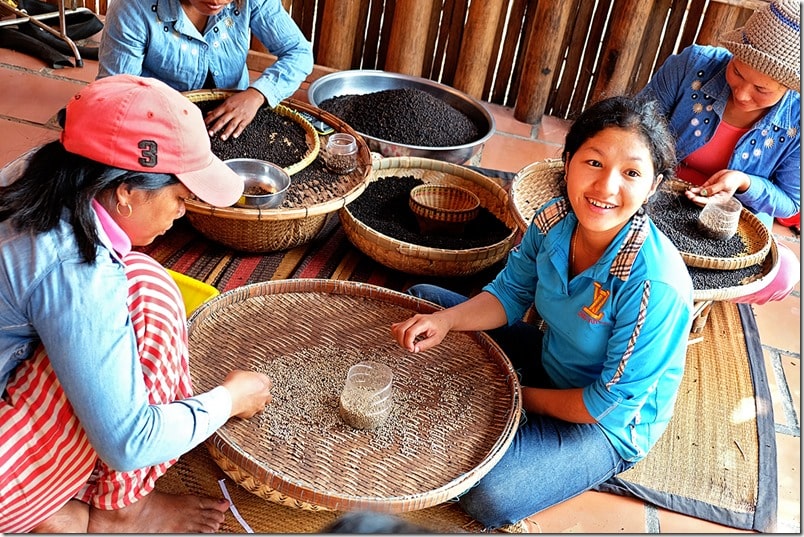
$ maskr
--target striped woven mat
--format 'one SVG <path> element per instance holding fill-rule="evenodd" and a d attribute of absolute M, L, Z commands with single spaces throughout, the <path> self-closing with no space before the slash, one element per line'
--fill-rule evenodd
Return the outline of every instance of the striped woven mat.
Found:
<path fill-rule="evenodd" d="M 720 301 L 712 308 L 701 342 L 689 346 L 687 365 L 675 413 L 667 432 L 647 458 L 600 489 L 636 497 L 663 508 L 740 529 L 773 531 L 777 506 L 777 472 L 773 413 L 756 323 L 750 308 Z M 418 282 L 433 283 L 472 295 L 502 267 L 498 265 L 470 278 L 448 278 L 416 277 L 381 266 L 352 246 L 333 215 L 314 241 L 287 251 L 262 255 L 241 254 L 201 237 L 183 218 L 169 232 L 144 250 L 167 267 L 210 284 L 224 292 L 246 284 L 286 278 L 328 278 L 366 282 L 401 291 Z M 317 533 L 336 519 L 337 513 L 292 508 L 273 503 L 247 492 L 229 480 L 229 491 L 242 516 L 256 533 Z M 222 496 L 217 480 L 225 477 L 202 445 L 185 455 L 157 484 L 163 491 Z M 404 519 L 439 533 L 479 531 L 483 528 L 464 514 L 456 504 L 449 503 L 404 515 Z M 228 514 L 222 532 L 244 532 L 243 526 Z"/>

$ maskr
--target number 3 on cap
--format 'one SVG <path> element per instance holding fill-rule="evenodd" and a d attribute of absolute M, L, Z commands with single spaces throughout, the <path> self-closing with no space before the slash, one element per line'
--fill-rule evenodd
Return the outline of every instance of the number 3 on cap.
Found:
<path fill-rule="evenodd" d="M 141 151 L 142 156 L 139 160 L 139 162 L 142 166 L 151 168 L 157 166 L 157 143 L 152 140 L 141 140 L 138 145 L 138 147 Z"/>

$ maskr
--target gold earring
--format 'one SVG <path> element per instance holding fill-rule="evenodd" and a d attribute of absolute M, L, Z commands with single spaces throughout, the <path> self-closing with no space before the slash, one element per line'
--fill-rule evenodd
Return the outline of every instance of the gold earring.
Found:
<path fill-rule="evenodd" d="M 124 215 L 121 211 L 120 209 L 121 203 L 118 201 L 116 205 L 116 212 L 121 216 L 125 218 L 127 218 L 131 216 L 133 212 L 133 210 L 130 204 L 127 203 L 123 205 L 128 208 L 128 213 Z"/>

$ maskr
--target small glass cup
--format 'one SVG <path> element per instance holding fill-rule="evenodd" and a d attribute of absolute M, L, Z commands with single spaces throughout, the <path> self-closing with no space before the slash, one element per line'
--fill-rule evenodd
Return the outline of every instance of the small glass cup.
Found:
<path fill-rule="evenodd" d="M 327 168 L 332 172 L 340 175 L 344 175 L 352 172 L 357 166 L 357 157 L 358 149 L 356 141 L 354 137 L 347 133 L 335 133 L 330 136 L 325 147 L 325 163 Z"/>
<path fill-rule="evenodd" d="M 709 198 L 707 203 L 702 209 L 699 216 L 699 226 L 703 234 L 713 239 L 720 240 L 727 240 L 734 236 L 737 231 L 742 207 L 741 202 L 733 197 L 718 199 Z"/>
<path fill-rule="evenodd" d="M 343 421 L 354 428 L 366 430 L 373 430 L 383 424 L 389 415 L 393 404 L 393 376 L 391 368 L 387 365 L 371 361 L 366 361 L 355 364 L 349 369 L 343 390 L 340 397 L 339 414 Z"/>

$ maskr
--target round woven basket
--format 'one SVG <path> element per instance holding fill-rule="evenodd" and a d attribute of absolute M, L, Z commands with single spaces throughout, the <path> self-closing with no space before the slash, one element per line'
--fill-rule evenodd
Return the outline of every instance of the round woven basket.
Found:
<path fill-rule="evenodd" d="M 763 289 L 775 276 L 779 267 L 778 248 L 775 240 L 771 238 L 769 251 L 762 262 L 760 271 L 755 275 L 745 279 L 738 284 L 728 287 L 709 289 L 693 289 L 693 299 L 696 301 L 717 301 L 730 300 L 748 295 Z M 735 269 L 723 269 L 726 270 L 737 270 Z"/>
<path fill-rule="evenodd" d="M 305 112 L 329 124 L 338 132 L 346 132 L 355 136 L 358 146 L 358 167 L 347 175 L 339 176 L 337 181 L 310 190 L 305 205 L 291 208 L 283 207 L 272 209 L 229 207 L 221 208 L 212 206 L 198 200 L 186 200 L 186 215 L 190 223 L 203 235 L 236 250 L 247 252 L 263 253 L 284 250 L 306 243 L 316 236 L 325 225 L 327 216 L 337 211 L 362 193 L 372 166 L 371 155 L 366 144 L 352 128 L 332 114 L 298 101 L 288 99 L 284 101 L 286 108 Z"/>
<path fill-rule="evenodd" d="M 306 364 L 292 381 L 274 386 L 274 400 L 263 413 L 270 413 L 278 400 L 294 405 L 288 421 L 299 420 L 291 434 L 263 425 L 259 414 L 249 419 L 231 419 L 207 440 L 208 449 L 223 471 L 241 486 L 265 499 L 296 508 L 347 511 L 360 509 L 387 512 L 403 512 L 427 508 L 455 498 L 473 486 L 499 461 L 516 433 L 521 411 L 521 392 L 515 371 L 501 349 L 483 332 L 451 332 L 438 347 L 417 354 L 404 351 L 390 336 L 390 324 L 420 312 L 433 312 L 439 307 L 412 296 L 365 283 L 315 279 L 263 281 L 216 296 L 197 309 L 188 320 L 192 383 L 197 393 L 216 387 L 232 369 L 257 370 L 288 356 L 303 356 Z M 394 409 L 389 420 L 376 431 L 355 430 L 336 420 L 324 427 L 303 417 L 303 406 L 312 394 L 308 382 L 317 383 L 337 361 L 339 353 L 380 360 L 391 367 L 394 377 Z M 316 385 L 315 395 L 325 402 L 338 397 L 341 386 Z M 322 359 L 312 360 L 312 349 L 318 349 Z M 321 403 L 337 416 L 337 406 Z"/>
<path fill-rule="evenodd" d="M 304 129 L 306 136 L 307 150 L 301 160 L 284 168 L 288 175 L 292 175 L 302 170 L 314 161 L 319 154 L 321 145 L 319 137 L 313 126 L 304 118 L 294 110 L 280 103 L 272 110 L 278 115 L 286 117 L 298 124 Z M 195 90 L 182 92 L 190 101 L 195 103 L 211 101 L 221 101 L 242 90 L 232 90 L 211 89 L 207 90 Z"/>
<path fill-rule="evenodd" d="M 521 230 L 525 231 L 537 209 L 547 201 L 561 194 L 560 187 L 564 166 L 560 159 L 549 159 L 528 165 L 517 173 L 511 185 L 511 209 Z M 768 230 L 757 217 L 744 208 L 741 213 L 737 232 L 746 247 L 746 253 L 731 257 L 711 257 L 683 251 L 679 251 L 686 264 L 691 267 L 722 270 L 734 270 L 755 265 L 763 261 L 767 257 L 772 239 Z M 676 180 L 663 182 L 661 187 L 677 191 L 686 190 L 689 184 Z"/>
<path fill-rule="evenodd" d="M 518 236 L 517 225 L 508 206 L 508 195 L 504 189 L 491 179 L 475 171 L 460 165 L 437 160 L 414 157 L 381 158 L 374 161 L 368 182 L 391 176 L 412 176 L 426 183 L 459 186 L 475 194 L 480 200 L 480 206 L 488 210 L 509 228 L 510 232 L 503 240 L 489 246 L 459 250 L 455 250 L 427 247 L 401 241 L 383 234 L 366 225 L 354 217 L 347 206 L 339 211 L 340 221 L 346 235 L 355 246 L 368 256 L 387 267 L 411 274 L 434 276 L 464 276 L 474 274 L 503 259 L 514 244 Z"/>

